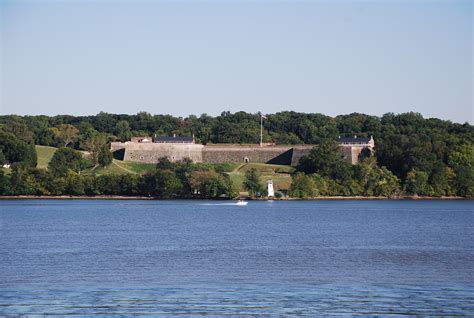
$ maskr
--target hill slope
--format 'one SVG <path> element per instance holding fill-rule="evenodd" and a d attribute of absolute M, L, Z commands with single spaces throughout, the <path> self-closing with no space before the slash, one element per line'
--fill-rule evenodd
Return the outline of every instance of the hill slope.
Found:
<path fill-rule="evenodd" d="M 48 165 L 54 154 L 57 149 L 57 148 L 53 147 L 36 145 L 35 148 L 36 148 L 37 156 L 37 167 L 40 168 L 47 169 Z"/>
<path fill-rule="evenodd" d="M 233 171 L 229 173 L 229 175 L 235 186 L 238 191 L 244 191 L 243 187 L 243 183 L 245 178 L 245 172 L 253 168 L 255 168 L 261 175 L 260 181 L 266 185 L 266 181 L 270 179 L 273 180 L 274 190 L 289 189 L 291 184 L 291 177 L 290 173 L 294 171 L 294 168 L 290 166 L 280 165 L 276 165 L 260 163 L 247 163 L 249 164 L 244 164 L 238 167 Z"/>

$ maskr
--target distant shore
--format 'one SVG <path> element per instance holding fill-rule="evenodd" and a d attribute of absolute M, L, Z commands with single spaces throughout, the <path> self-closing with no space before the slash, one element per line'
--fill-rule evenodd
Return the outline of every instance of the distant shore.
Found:
<path fill-rule="evenodd" d="M 84 195 L 1 195 L 0 200 L 13 199 L 21 200 L 40 199 L 58 199 L 67 200 L 71 199 L 78 200 L 150 200 L 166 200 L 153 197 L 141 196 L 131 196 L 109 195 L 98 195 L 94 196 Z M 472 200 L 472 198 L 468 198 L 456 196 L 443 196 L 439 197 L 417 196 L 378 197 L 373 196 L 322 196 L 318 197 L 305 199 L 295 198 L 285 198 L 273 199 L 271 200 L 292 201 L 300 201 L 323 200 Z M 176 198 L 171 200 L 204 200 L 204 198 Z M 258 199 L 242 198 L 244 199 L 262 201 L 264 201 L 268 199 Z M 224 200 L 233 200 L 231 199 L 221 198 Z"/>

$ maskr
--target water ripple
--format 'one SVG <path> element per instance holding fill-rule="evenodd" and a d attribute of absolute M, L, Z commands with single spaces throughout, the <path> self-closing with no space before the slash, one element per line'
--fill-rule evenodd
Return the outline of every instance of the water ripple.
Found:
<path fill-rule="evenodd" d="M 353 285 L 259 285 L 248 284 L 244 285 L 168 286 L 157 288 L 107 288 L 95 289 L 88 287 L 69 289 L 0 289 L 0 315 L 81 315 L 85 316 L 104 315 L 316 315 L 343 315 L 347 314 L 368 315 L 392 315 L 467 316 L 474 314 L 474 288 L 466 286 L 449 287 L 445 286 L 435 286 L 423 287 L 394 285 L 390 286 L 370 285 L 357 287 Z"/>

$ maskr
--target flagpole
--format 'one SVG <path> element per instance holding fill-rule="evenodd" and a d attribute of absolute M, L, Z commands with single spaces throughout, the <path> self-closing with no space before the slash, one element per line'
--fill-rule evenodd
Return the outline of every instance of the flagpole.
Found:
<path fill-rule="evenodd" d="M 263 145 L 263 118 L 262 114 L 260 114 L 261 118 L 261 123 L 260 138 L 260 147 L 264 146 Z"/>

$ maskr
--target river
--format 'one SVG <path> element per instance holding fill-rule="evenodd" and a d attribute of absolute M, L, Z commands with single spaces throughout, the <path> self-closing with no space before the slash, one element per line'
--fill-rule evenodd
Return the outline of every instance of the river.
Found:
<path fill-rule="evenodd" d="M 90 316 L 119 314 L 126 315 L 228 315 L 297 315 L 350 314 L 373 315 L 474 315 L 474 215 L 472 201 L 252 201 L 246 206 L 229 205 L 227 201 L 11 200 L 1 200 L 0 208 L 0 315 L 41 315 L 45 314 Z"/>

